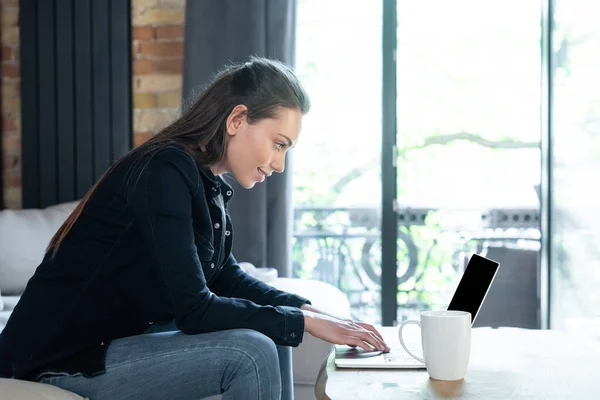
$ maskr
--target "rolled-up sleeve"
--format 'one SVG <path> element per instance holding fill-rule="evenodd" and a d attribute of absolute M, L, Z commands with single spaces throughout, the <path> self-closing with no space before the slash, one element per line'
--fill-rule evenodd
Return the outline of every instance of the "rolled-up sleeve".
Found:
<path fill-rule="evenodd" d="M 175 148 L 167 148 L 154 155 L 127 198 L 146 247 L 154 260 L 152 266 L 157 277 L 165 286 L 174 313 L 177 327 L 185 333 L 190 334 L 240 328 L 254 329 L 268 336 L 277 344 L 296 346 L 302 341 L 304 326 L 303 313 L 292 304 L 262 305 L 248 299 L 221 296 L 209 291 L 195 244 L 192 220 L 194 207 L 208 207 L 203 192 L 202 182 L 197 166 L 189 155 Z M 202 200 L 205 204 L 194 203 Z"/>

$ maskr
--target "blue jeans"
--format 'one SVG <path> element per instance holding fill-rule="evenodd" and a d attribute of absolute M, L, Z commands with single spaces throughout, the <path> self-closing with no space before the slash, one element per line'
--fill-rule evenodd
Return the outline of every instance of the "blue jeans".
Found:
<path fill-rule="evenodd" d="M 224 400 L 267 399 L 293 400 L 293 388 L 291 347 L 276 346 L 270 338 L 254 330 L 239 329 L 192 335 L 187 335 L 176 329 L 173 322 L 155 324 L 142 335 L 113 340 L 106 351 L 106 373 L 90 378 L 85 377 L 80 374 L 74 375 L 45 374 L 40 378 L 40 382 L 57 386 L 93 400 L 114 399 L 199 399 L 222 393 Z"/>

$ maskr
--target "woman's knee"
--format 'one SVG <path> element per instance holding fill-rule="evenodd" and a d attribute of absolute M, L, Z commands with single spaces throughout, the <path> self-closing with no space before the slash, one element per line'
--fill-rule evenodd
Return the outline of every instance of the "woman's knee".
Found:
<path fill-rule="evenodd" d="M 276 345 L 269 337 L 257 331 L 248 329 L 241 329 L 236 332 L 238 334 L 243 345 L 241 348 L 243 352 L 247 355 L 248 361 L 256 363 L 259 365 L 278 365 L 279 358 Z"/>
<path fill-rule="evenodd" d="M 223 387 L 226 391 L 233 389 L 238 385 L 250 386 L 259 393 L 258 397 L 263 398 L 278 398 L 281 394 L 281 375 L 279 367 L 279 358 L 277 348 L 273 341 L 262 333 L 253 330 L 245 329 L 239 329 L 231 333 L 238 344 L 237 348 L 240 355 L 236 363 L 233 374 L 225 374 L 225 381 Z"/>

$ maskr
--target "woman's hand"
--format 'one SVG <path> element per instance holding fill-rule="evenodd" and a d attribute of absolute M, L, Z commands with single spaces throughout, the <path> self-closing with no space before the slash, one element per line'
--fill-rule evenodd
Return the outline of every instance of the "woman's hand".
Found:
<path fill-rule="evenodd" d="M 380 334 L 371 325 L 346 319 L 340 319 L 308 310 L 303 310 L 305 321 L 305 331 L 316 337 L 333 344 L 347 345 L 355 347 L 360 347 L 367 351 L 389 351 L 389 347 L 385 343 Z"/>
<path fill-rule="evenodd" d="M 372 325 L 365 323 L 361 322 L 357 322 L 355 321 L 356 324 L 365 329 L 371 332 L 383 342 L 385 343 L 385 342 L 383 338 L 379 332 Z M 386 343 L 386 353 L 390 351 L 389 345 L 388 347 Z"/>

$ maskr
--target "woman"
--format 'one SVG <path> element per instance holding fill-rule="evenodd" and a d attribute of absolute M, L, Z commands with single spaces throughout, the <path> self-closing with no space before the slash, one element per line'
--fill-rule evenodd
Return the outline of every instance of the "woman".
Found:
<path fill-rule="evenodd" d="M 116 162 L 87 194 L 51 240 L 46 253 L 0 337 L 0 376 L 50 383 L 95 400 L 106 399 L 160 398 L 195 399 L 222 393 L 225 399 L 292 399 L 291 347 L 300 344 L 305 331 L 328 342 L 362 347 L 366 350 L 387 350 L 387 346 L 372 326 L 329 316 L 312 307 L 309 300 L 273 288 L 243 273 L 232 254 L 232 225 L 226 208 L 233 191 L 220 176 L 228 172 L 248 190 L 275 172 L 283 172 L 286 152 L 297 143 L 302 117 L 309 109 L 309 99 L 291 69 L 276 61 L 253 57 L 249 62 L 225 68 L 192 106 L 160 133 Z"/>

